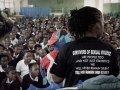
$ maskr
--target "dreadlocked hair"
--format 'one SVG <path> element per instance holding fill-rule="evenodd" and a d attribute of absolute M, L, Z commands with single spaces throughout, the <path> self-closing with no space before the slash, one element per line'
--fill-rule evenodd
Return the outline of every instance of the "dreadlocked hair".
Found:
<path fill-rule="evenodd" d="M 76 40 L 85 36 L 85 33 L 89 31 L 90 32 L 95 24 L 97 23 L 95 22 L 100 22 L 101 13 L 102 12 L 97 9 L 93 7 L 85 6 L 87 7 L 84 7 L 78 10 L 77 9 L 73 10 L 71 10 L 71 15 L 68 21 L 68 28 L 70 32 L 74 37 L 75 34 L 75 38 Z"/>

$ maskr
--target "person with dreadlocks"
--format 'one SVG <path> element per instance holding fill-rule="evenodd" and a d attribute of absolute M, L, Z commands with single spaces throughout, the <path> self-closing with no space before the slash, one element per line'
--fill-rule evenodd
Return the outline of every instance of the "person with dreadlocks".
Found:
<path fill-rule="evenodd" d="M 71 87 L 77 84 L 79 80 L 80 80 L 84 81 L 88 79 L 102 74 L 107 75 L 112 75 L 116 76 L 120 73 L 119 72 L 117 61 L 117 55 L 115 49 L 110 45 L 100 40 L 100 38 L 102 35 L 104 27 L 103 18 L 103 16 L 101 12 L 96 8 L 87 6 L 77 10 L 77 9 L 71 11 L 71 15 L 68 21 L 68 25 L 69 31 L 71 34 L 75 36 L 75 41 L 70 42 L 64 45 L 59 52 L 50 70 L 51 75 L 52 73 L 52 78 L 55 83 L 59 83 L 63 81 L 65 78 L 65 83 L 64 87 Z"/>

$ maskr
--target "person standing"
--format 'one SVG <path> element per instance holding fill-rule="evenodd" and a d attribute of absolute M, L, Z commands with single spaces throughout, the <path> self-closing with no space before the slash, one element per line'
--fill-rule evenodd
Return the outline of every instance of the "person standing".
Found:
<path fill-rule="evenodd" d="M 116 76 L 120 73 L 119 72 L 117 61 L 117 55 L 115 49 L 110 45 L 106 43 L 99 39 L 102 35 L 104 31 L 104 22 L 102 13 L 96 8 L 87 6 L 77 10 L 72 10 L 71 12 L 71 16 L 68 21 L 68 25 L 69 31 L 74 37 L 75 35 L 75 41 L 70 42 L 64 45 L 59 52 L 52 67 L 51 68 L 50 73 L 52 73 L 52 77 L 54 82 L 56 83 L 60 83 L 61 82 L 65 79 L 65 87 L 71 87 L 77 84 L 79 80 L 85 81 L 86 80 L 93 77 L 104 74 L 105 75 L 112 75 Z"/>

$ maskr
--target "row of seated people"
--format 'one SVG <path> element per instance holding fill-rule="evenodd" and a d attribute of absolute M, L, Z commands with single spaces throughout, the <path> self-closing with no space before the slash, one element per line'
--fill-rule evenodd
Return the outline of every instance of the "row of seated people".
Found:
<path fill-rule="evenodd" d="M 5 39 L 1 42 L 0 49 L 1 57 L 0 55 L 1 69 L 0 73 L 2 73 L 0 77 L 1 85 L 0 87 L 4 90 L 20 90 L 16 88 L 22 87 L 22 90 L 24 90 L 28 89 L 30 84 L 32 84 L 37 87 L 40 88 L 44 88 L 48 86 L 49 85 L 41 75 L 40 72 L 40 60 L 50 52 L 54 50 L 54 45 L 49 45 L 48 47 L 47 43 L 51 36 L 53 32 L 57 30 L 58 29 L 66 29 L 65 26 L 63 18 L 65 19 L 67 17 L 62 17 L 61 22 L 57 20 L 60 18 L 55 18 L 52 20 L 43 18 L 39 18 L 39 20 L 37 15 L 34 20 L 31 20 L 27 18 L 25 22 L 23 24 L 19 24 L 13 27 L 11 33 L 10 31 L 9 36 L 5 37 Z M 14 81 L 19 82 L 17 83 L 9 83 L 9 86 L 5 81 L 8 80 L 9 76 L 8 74 L 12 72 L 8 71 L 10 72 L 7 72 L 8 69 L 12 69 L 10 70 L 13 71 L 13 75 L 14 79 L 13 79 L 9 81 Z M 7 75 L 7 79 L 6 78 L 5 71 Z M 16 80 L 15 80 L 15 76 L 17 76 Z M 19 85 L 14 85 L 14 84 L 18 84 Z M 6 57 L 5 59 L 3 58 Z M 9 87 L 10 89 L 7 88 Z M 61 24 L 62 22 L 62 26 Z M 31 63 L 33 64 L 30 64 Z"/>
<path fill-rule="evenodd" d="M 37 63 L 33 60 L 29 61 L 29 62 L 25 60 L 20 60 L 24 63 L 25 62 L 26 64 L 22 64 L 22 68 L 24 68 L 24 70 L 27 70 L 23 73 L 22 71 L 22 74 L 24 74 L 24 76 L 22 79 L 22 84 L 17 77 L 17 72 L 19 71 L 20 73 L 19 69 L 16 69 L 21 67 L 16 67 L 16 68 L 12 66 L 8 66 L 8 67 L 6 66 L 9 60 L 9 57 L 3 54 L 2 56 L 1 54 L 1 66 L 2 68 L 1 67 L 0 78 L 2 79 L 1 82 L 2 80 L 1 85 L 1 90 L 20 90 L 20 87 L 22 87 L 22 90 L 27 90 L 29 88 L 30 84 L 34 85 L 36 87 L 40 88 L 44 88 L 48 86 L 50 84 L 46 83 L 44 84 L 43 82 L 43 78 L 40 73 L 40 71 L 39 64 Z M 26 52 L 25 56 L 31 54 L 30 52 Z M 29 65 L 26 63 L 30 63 Z M 27 74 L 24 73 L 29 73 Z M 1 69 L 3 68 L 3 70 Z M 35 63 L 32 63 L 33 62 Z"/>

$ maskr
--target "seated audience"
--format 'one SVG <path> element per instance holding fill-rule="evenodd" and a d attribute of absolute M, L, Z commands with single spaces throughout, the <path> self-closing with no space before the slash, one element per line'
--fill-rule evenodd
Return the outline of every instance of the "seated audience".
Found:
<path fill-rule="evenodd" d="M 28 67 L 29 63 L 37 62 L 35 60 L 31 60 L 33 59 L 32 52 L 30 51 L 25 51 L 23 57 L 23 59 L 18 62 L 16 67 L 17 75 L 17 76 L 21 83 L 22 83 L 22 80 L 23 76 L 29 73 L 29 71 Z"/>
<path fill-rule="evenodd" d="M 47 85 L 43 85 L 43 79 L 39 71 L 40 69 L 39 65 L 36 63 L 30 63 L 29 66 L 29 74 L 27 74 L 23 77 L 22 90 L 27 90 L 29 88 L 30 84 L 31 84 L 38 88 L 45 88 L 46 86 Z"/>
<path fill-rule="evenodd" d="M 21 83 L 20 82 L 17 78 L 16 76 L 16 72 L 15 67 L 11 66 L 10 66 L 5 69 L 5 70 L 7 78 L 3 79 L 2 84 L 2 89 L 0 90 L 20 90 Z"/>

